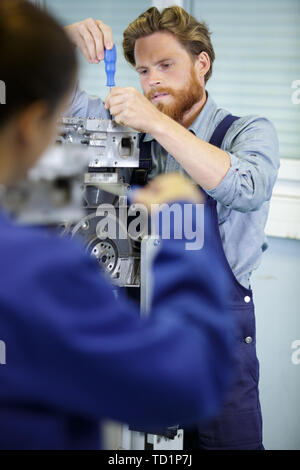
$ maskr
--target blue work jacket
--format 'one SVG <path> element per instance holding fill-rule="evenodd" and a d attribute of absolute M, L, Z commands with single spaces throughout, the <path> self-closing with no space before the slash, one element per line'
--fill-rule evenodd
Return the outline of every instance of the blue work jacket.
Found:
<path fill-rule="evenodd" d="M 149 317 L 141 318 L 137 306 L 122 294 L 116 299 L 111 285 L 101 273 L 95 260 L 88 256 L 79 242 L 58 236 L 46 230 L 19 226 L 0 212 L 0 341 L 5 347 L 5 357 L 0 364 L 0 449 L 101 449 L 99 423 L 104 419 L 113 419 L 133 426 L 155 428 L 181 423 L 187 425 L 202 422 L 218 412 L 231 382 L 233 320 L 226 307 L 228 279 L 221 260 L 215 253 L 211 233 L 213 229 L 209 214 L 205 214 L 205 235 L 203 248 L 195 251 L 186 250 L 186 238 L 164 240 L 153 268 L 154 286 L 152 310 Z"/>

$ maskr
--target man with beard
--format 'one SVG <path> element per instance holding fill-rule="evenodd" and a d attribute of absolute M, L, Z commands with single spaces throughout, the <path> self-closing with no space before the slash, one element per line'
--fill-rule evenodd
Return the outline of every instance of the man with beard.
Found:
<path fill-rule="evenodd" d="M 69 114 L 86 117 L 107 117 L 108 109 L 118 123 L 130 126 L 143 132 L 141 148 L 143 153 L 146 143 L 150 148 L 152 164 L 147 176 L 149 180 L 159 173 L 174 171 L 186 172 L 205 191 L 215 220 L 215 253 L 222 253 L 224 265 L 231 276 L 230 305 L 235 314 L 237 327 L 236 372 L 235 382 L 219 417 L 198 429 L 197 443 L 192 444 L 196 432 L 186 432 L 186 447 L 193 445 L 199 448 L 212 449 L 262 449 L 262 421 L 258 390 L 259 368 L 256 351 L 254 306 L 250 280 L 251 272 L 257 268 L 266 245 L 264 231 L 271 196 L 279 165 L 277 136 L 273 126 L 267 119 L 257 116 L 234 117 L 227 111 L 218 107 L 204 88 L 212 72 L 212 66 L 215 56 L 207 26 L 190 15 L 181 8 L 174 6 L 160 12 L 154 7 L 149 9 L 132 22 L 124 32 L 123 47 L 125 58 L 138 72 L 144 95 L 133 87 L 113 88 L 105 100 L 105 110 L 101 100 L 91 98 L 77 89 Z M 89 19 L 66 27 L 73 41 L 79 47 L 90 62 L 97 62 L 104 57 L 104 47 L 112 48 L 112 36 L 110 28 L 98 20 Z"/>

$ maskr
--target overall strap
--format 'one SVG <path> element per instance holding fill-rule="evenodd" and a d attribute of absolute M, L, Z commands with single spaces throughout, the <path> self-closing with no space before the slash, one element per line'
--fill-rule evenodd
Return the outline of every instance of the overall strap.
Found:
<path fill-rule="evenodd" d="M 229 114 L 220 122 L 214 131 L 209 142 L 211 144 L 215 146 L 220 148 L 221 146 L 226 133 L 235 120 L 236 121 L 240 117 Z"/>
<path fill-rule="evenodd" d="M 213 133 L 209 141 L 209 143 L 215 146 L 220 148 L 227 132 L 230 127 L 230 126 L 240 117 L 229 114 L 218 124 Z M 207 202 L 216 206 L 216 200 L 211 197 L 210 195 L 206 194 Z M 217 221 L 217 215 L 215 210 L 215 216 Z"/>

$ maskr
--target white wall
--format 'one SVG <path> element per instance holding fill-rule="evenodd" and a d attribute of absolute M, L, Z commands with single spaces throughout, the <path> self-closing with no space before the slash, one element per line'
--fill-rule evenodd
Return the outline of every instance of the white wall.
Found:
<path fill-rule="evenodd" d="M 264 253 L 262 264 L 253 276 L 252 284 L 256 309 L 257 335 L 257 349 L 261 367 L 260 391 L 264 426 L 264 444 L 267 449 L 300 449 L 300 364 L 293 364 L 292 355 L 295 350 L 291 347 L 293 342 L 300 339 L 300 310 L 299 306 L 300 290 L 300 241 L 272 237 L 268 239 L 270 248 Z"/>

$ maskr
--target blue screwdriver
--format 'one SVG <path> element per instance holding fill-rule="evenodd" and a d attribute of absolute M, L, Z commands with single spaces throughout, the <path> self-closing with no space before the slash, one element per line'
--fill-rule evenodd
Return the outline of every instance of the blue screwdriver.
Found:
<path fill-rule="evenodd" d="M 117 57 L 116 48 L 115 44 L 114 44 L 112 49 L 105 49 L 105 54 L 104 58 L 105 64 L 105 69 L 107 77 L 107 81 L 106 86 L 109 86 L 111 91 L 111 87 L 116 85 L 115 84 L 114 78 L 116 67 L 116 63 Z M 110 113 L 110 119 L 112 119 L 112 117 Z"/>

